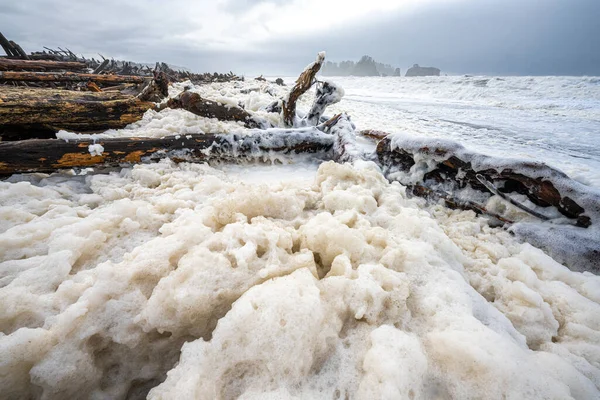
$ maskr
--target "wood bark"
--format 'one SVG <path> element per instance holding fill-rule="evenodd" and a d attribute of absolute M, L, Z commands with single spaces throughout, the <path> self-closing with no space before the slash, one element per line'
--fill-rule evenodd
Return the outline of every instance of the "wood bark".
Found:
<path fill-rule="evenodd" d="M 340 87 L 332 83 L 326 81 L 324 82 L 317 83 L 317 87 L 314 102 L 304 119 L 309 126 L 316 126 L 319 122 L 324 112 L 327 107 L 340 101 L 342 97 L 342 91 Z"/>
<path fill-rule="evenodd" d="M 0 45 L 4 50 L 7 55 L 7 56 L 11 57 L 20 58 L 21 56 L 19 52 L 14 46 L 14 42 L 9 41 L 0 31 Z"/>
<path fill-rule="evenodd" d="M 380 140 L 384 138 L 389 135 L 389 133 L 377 130 L 367 129 L 369 130 L 363 130 L 359 132 L 359 135 L 372 139 L 376 140 Z"/>
<path fill-rule="evenodd" d="M 12 82 L 16 81 L 39 82 L 83 82 L 92 81 L 96 83 L 103 84 L 138 83 L 144 82 L 144 78 L 137 76 L 113 75 L 92 74 L 68 72 L 41 72 L 19 71 L 0 71 L 0 82 Z"/>
<path fill-rule="evenodd" d="M 325 58 L 324 53 L 319 53 L 315 62 L 306 67 L 306 68 L 297 79 L 294 86 L 289 94 L 288 98 L 283 100 L 282 108 L 284 123 L 289 127 L 293 126 L 296 113 L 296 104 L 300 96 L 310 89 L 315 81 L 315 76 L 320 69 Z"/>
<path fill-rule="evenodd" d="M 0 58 L 0 71 L 13 71 L 34 70 L 47 71 L 52 70 L 54 71 L 59 70 L 82 71 L 88 68 L 85 63 L 77 62 L 56 61 L 38 60 L 26 60 L 14 59 Z"/>
<path fill-rule="evenodd" d="M 28 55 L 26 53 L 21 47 L 20 45 L 11 40 L 9 42 L 17 53 L 21 59 L 25 59 L 26 60 L 30 59 Z"/>
<path fill-rule="evenodd" d="M 206 162 L 211 160 L 228 161 L 268 158 L 268 153 L 286 154 L 328 152 L 332 146 L 333 138 L 313 128 L 308 130 L 292 130 L 273 132 L 260 131 L 247 135 L 228 134 L 224 135 L 214 135 L 194 134 L 161 138 L 117 138 L 93 140 L 89 139 L 79 140 L 37 139 L 9 142 L 0 142 L 0 175 L 29 172 L 48 172 L 67 168 L 101 166 L 116 166 L 133 163 L 150 162 L 169 157 L 175 161 L 196 162 Z M 100 144 L 104 148 L 100 155 L 90 153 L 89 145 Z"/>
<path fill-rule="evenodd" d="M 125 95 L 119 92 L 110 92 L 94 93 L 86 91 L 74 91 L 43 88 L 22 88 L 0 87 L 0 127 L 11 126 L 43 126 L 57 130 L 61 129 L 79 131 L 96 131 L 123 127 L 130 123 L 140 120 L 145 112 L 154 107 L 154 103 L 141 100 L 130 95 Z"/>
<path fill-rule="evenodd" d="M 220 120 L 233 121 L 237 121 L 242 122 L 247 128 L 257 128 L 264 129 L 270 127 L 269 123 L 252 115 L 242 108 L 224 105 L 217 102 L 202 98 L 198 93 L 184 91 L 177 96 L 168 100 L 164 107 L 175 109 L 183 109 L 200 116 L 210 118 L 216 118 Z"/>
<path fill-rule="evenodd" d="M 563 215 L 574 220 L 578 227 L 588 227 L 592 224 L 590 217 L 585 214 L 585 209 L 566 193 L 560 193 L 552 179 L 543 179 L 525 175 L 522 171 L 530 171 L 536 175 L 555 177 L 555 181 L 567 179 L 563 174 L 545 165 L 522 162 L 516 162 L 512 168 L 508 167 L 475 171 L 470 162 L 461 159 L 444 148 L 431 148 L 425 147 L 419 150 L 418 154 L 414 154 L 401 148 L 392 149 L 390 138 L 384 138 L 378 143 L 377 152 L 379 161 L 385 174 L 399 170 L 407 172 L 415 165 L 415 156 L 421 159 L 435 155 L 430 160 L 437 159 L 437 167 L 425 174 L 421 182 L 406 184 L 413 189 L 413 195 L 426 197 L 435 192 L 435 187 L 441 183 L 447 188 L 451 186 L 456 190 L 461 189 L 467 186 L 479 191 L 490 192 L 477 176 L 479 175 L 496 187 L 503 193 L 516 193 L 525 195 L 536 205 L 544 207 L 553 206 Z"/>

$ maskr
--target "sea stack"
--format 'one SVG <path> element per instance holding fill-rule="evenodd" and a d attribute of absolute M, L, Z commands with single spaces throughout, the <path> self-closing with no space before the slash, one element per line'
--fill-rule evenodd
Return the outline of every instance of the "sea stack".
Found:
<path fill-rule="evenodd" d="M 421 67 L 417 64 L 414 64 L 413 67 L 409 68 L 404 76 L 408 77 L 412 77 L 433 76 L 440 76 L 440 69 L 433 67 Z"/>

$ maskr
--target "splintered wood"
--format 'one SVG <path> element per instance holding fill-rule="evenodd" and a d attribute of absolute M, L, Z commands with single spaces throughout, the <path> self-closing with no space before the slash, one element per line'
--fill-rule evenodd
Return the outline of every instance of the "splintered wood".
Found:
<path fill-rule="evenodd" d="M 300 96 L 310 89 L 310 87 L 315 83 L 315 75 L 317 74 L 321 67 L 325 58 L 325 52 L 319 53 L 315 62 L 306 67 L 306 68 L 297 79 L 296 82 L 288 96 L 288 98 L 283 100 L 283 117 L 285 125 L 291 127 L 294 123 L 294 119 L 296 115 L 296 104 Z"/>

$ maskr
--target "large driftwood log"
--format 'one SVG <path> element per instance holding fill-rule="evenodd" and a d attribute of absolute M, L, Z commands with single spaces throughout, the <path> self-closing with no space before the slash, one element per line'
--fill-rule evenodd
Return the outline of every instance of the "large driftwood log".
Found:
<path fill-rule="evenodd" d="M 38 60 L 26 60 L 14 59 L 0 58 L 0 71 L 33 70 L 49 71 L 50 70 L 59 70 L 82 71 L 88 68 L 85 63 L 77 62 L 54 61 Z"/>
<path fill-rule="evenodd" d="M 81 140 L 39 139 L 9 142 L 0 142 L 0 175 L 28 172 L 49 172 L 64 168 L 103 166 L 117 166 L 130 163 L 150 162 L 169 157 L 175 161 L 198 162 L 205 162 L 213 160 L 226 161 L 238 161 L 252 159 L 262 159 L 269 160 L 273 154 L 320 153 L 328 152 L 332 148 L 333 136 L 322 133 L 314 127 L 304 129 L 256 131 L 250 134 L 242 135 L 231 134 L 216 135 L 193 134 L 182 136 L 173 136 L 162 138 L 117 138 L 92 140 L 88 139 Z"/>
<path fill-rule="evenodd" d="M 91 131 L 104 130 L 112 128 L 121 128 L 140 119 L 146 111 L 153 107 L 154 103 L 138 99 L 129 95 L 125 95 L 118 92 L 106 92 L 98 93 L 40 88 L 22 88 L 0 87 L 0 127 L 21 126 L 25 131 L 28 126 L 44 126 L 57 130 L 62 129 L 78 131 Z"/>
<path fill-rule="evenodd" d="M 318 53 L 316 61 L 306 67 L 302 73 L 298 78 L 294 86 L 286 99 L 283 100 L 282 107 L 284 123 L 288 126 L 293 126 L 296 113 L 296 103 L 301 95 L 305 93 L 315 83 L 315 76 L 320 69 L 325 58 L 325 52 Z"/>
<path fill-rule="evenodd" d="M 542 207 L 555 207 L 562 215 L 573 220 L 578 227 L 589 227 L 592 223 L 589 212 L 595 212 L 594 207 L 598 208 L 598 199 L 593 194 L 587 193 L 583 186 L 571 180 L 563 173 L 541 163 L 514 160 L 508 161 L 472 153 L 452 142 L 440 140 L 418 143 L 413 139 L 395 141 L 392 135 L 382 139 L 377 145 L 377 154 L 385 175 L 409 187 L 416 196 L 439 198 L 454 194 L 467 186 L 478 191 L 492 194 L 486 184 L 482 183 L 482 178 L 502 193 L 516 193 L 526 195 L 531 202 Z M 420 174 L 411 173 L 418 161 L 423 168 L 427 165 L 427 169 L 418 182 L 413 179 Z"/>
<path fill-rule="evenodd" d="M 96 83 L 105 84 L 136 83 L 143 83 L 145 78 L 137 76 L 111 75 L 91 74 L 67 72 L 40 72 L 18 71 L 0 71 L 0 82 L 13 82 L 17 81 L 38 82 L 83 82 L 92 81 Z"/>
<path fill-rule="evenodd" d="M 162 108 L 166 107 L 174 109 L 183 109 L 195 114 L 203 117 L 214 118 L 221 120 L 242 122 L 247 128 L 259 128 L 264 129 L 270 127 L 270 123 L 252 115 L 242 108 L 224 105 L 217 102 L 202 98 L 198 93 L 184 91 L 175 97 L 170 99 Z"/>

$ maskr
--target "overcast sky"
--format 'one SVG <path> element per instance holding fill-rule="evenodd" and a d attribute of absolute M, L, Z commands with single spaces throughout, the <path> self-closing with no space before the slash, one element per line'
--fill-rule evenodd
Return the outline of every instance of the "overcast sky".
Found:
<path fill-rule="evenodd" d="M 7 38 L 16 41 L 28 52 L 48 47 L 67 47 L 74 52 L 144 62 L 163 61 L 197 71 L 233 71 L 240 74 L 296 75 L 321 50 L 327 51 L 327 59 L 332 61 L 357 60 L 364 54 L 405 70 L 414 63 L 438 67 L 448 74 L 549 75 L 600 75 L 600 0 L 285 0 L 130 0 L 126 1 L 110 0 L 6 0 L 0 9 L 0 29 Z"/>

